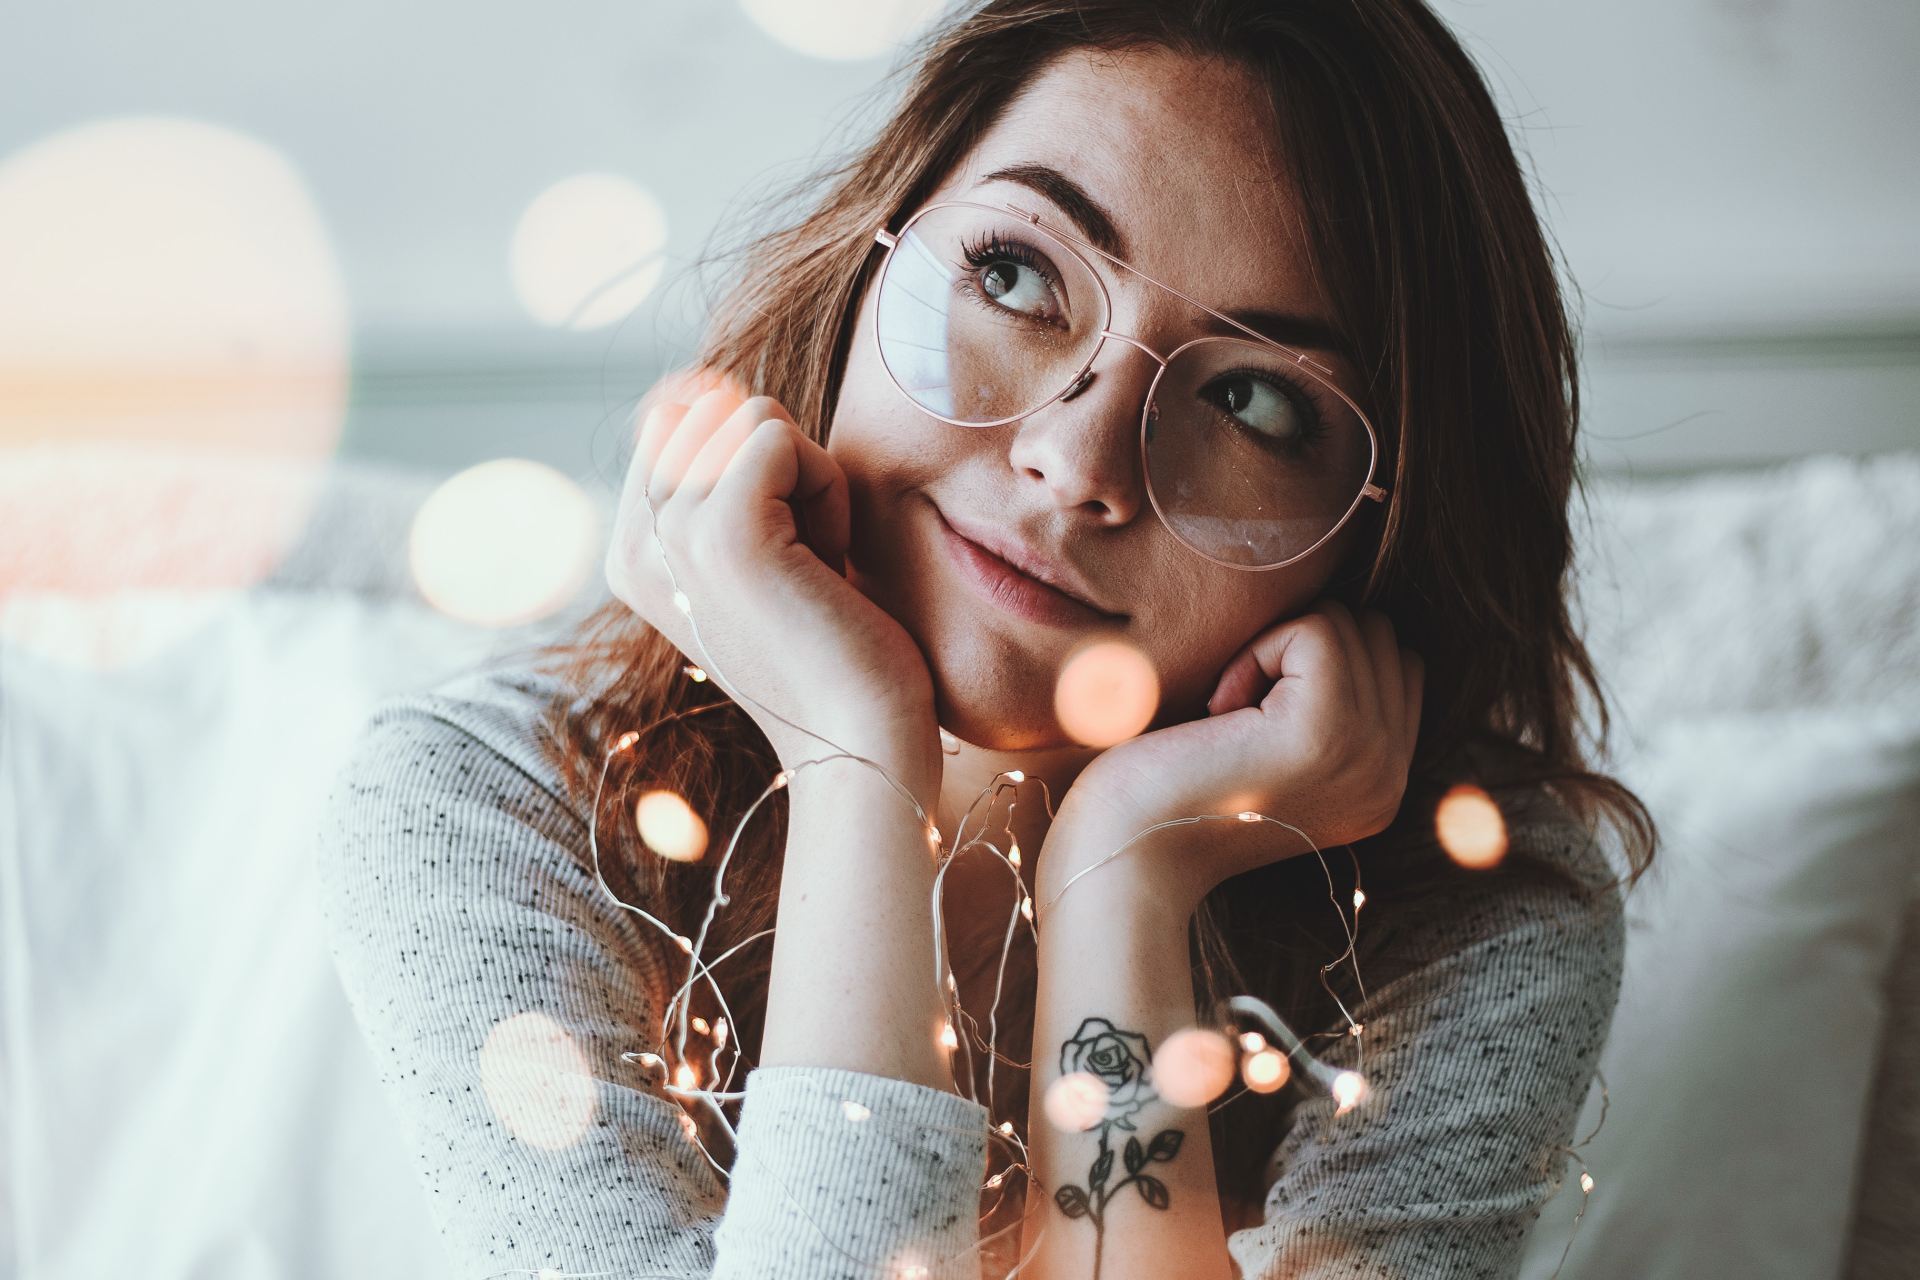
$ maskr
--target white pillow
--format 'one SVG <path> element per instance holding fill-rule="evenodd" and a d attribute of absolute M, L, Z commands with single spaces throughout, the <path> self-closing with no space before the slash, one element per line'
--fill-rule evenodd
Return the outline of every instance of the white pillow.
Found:
<path fill-rule="evenodd" d="M 1736 714 L 1665 723 L 1620 770 L 1662 822 L 1663 844 L 1648 875 L 1627 898 L 1628 937 L 1621 1000 L 1599 1065 L 1611 1098 L 1604 1125 L 1580 1152 L 1596 1183 L 1579 1228 L 1579 1164 L 1568 1160 L 1562 1190 L 1535 1223 L 1521 1275 L 1528 1280 L 1550 1277 L 1572 1238 L 1561 1280 L 1693 1280 L 1704 1275 L 1801 1280 L 1837 1276 L 1844 1255 L 1862 1131 L 1886 1009 L 1883 981 L 1898 935 L 1920 822 L 1920 707 L 1828 708 Z M 1584 1139 L 1601 1119 L 1597 1083 L 1573 1138 Z"/>
<path fill-rule="evenodd" d="M 0 1110 L 9 1141 L 0 1158 L 0 1194 L 10 1195 L 17 1257 L 0 1255 L 0 1273 L 55 1280 L 168 1275 L 209 1279 L 450 1274 L 423 1190 L 334 972 L 314 906 L 311 838 L 325 793 L 375 701 L 440 679 L 477 661 L 496 638 L 404 602 L 374 601 L 347 593 L 258 591 L 194 599 L 199 627 L 133 665 L 105 672 L 57 663 L 0 639 Z M 179 615 L 180 598 L 162 594 L 52 603 L 73 636 L 101 621 L 123 626 Z"/>

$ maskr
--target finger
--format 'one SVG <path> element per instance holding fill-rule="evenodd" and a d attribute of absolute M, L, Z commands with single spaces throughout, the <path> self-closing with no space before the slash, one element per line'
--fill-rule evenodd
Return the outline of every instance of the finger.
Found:
<path fill-rule="evenodd" d="M 1303 714 L 1313 715 L 1317 706 L 1335 714 L 1351 713 L 1351 696 L 1338 688 L 1346 663 L 1343 644 L 1333 623 L 1320 611 L 1310 611 L 1260 634 L 1251 647 L 1258 670 L 1272 683 L 1262 696 L 1260 705 L 1269 709 L 1304 699 Z"/>
<path fill-rule="evenodd" d="M 657 466 L 661 452 L 690 408 L 688 404 L 677 402 L 662 402 L 649 411 L 639 428 L 623 497 L 638 502 Z"/>
<path fill-rule="evenodd" d="M 741 403 L 730 389 L 720 388 L 701 395 L 681 418 L 661 452 L 648 482 L 647 491 L 656 512 L 670 499 L 683 478 L 691 461 L 712 434 Z"/>
<path fill-rule="evenodd" d="M 850 496 L 845 472 L 827 450 L 785 418 L 770 418 L 759 423 L 713 488 L 713 500 L 746 511 L 750 520 L 768 521 L 771 526 L 792 528 L 797 538 L 800 522 L 805 524 L 809 549 L 844 575 L 844 556 L 850 540 Z"/>
<path fill-rule="evenodd" d="M 680 502 L 705 500 L 739 448 L 761 423 L 770 418 L 786 418 L 785 411 L 776 399 L 766 396 L 755 396 L 741 403 L 713 432 L 688 464 L 685 472 L 675 490 L 675 499 Z"/>
<path fill-rule="evenodd" d="M 1403 726 L 1402 714 L 1404 709 L 1400 649 L 1392 622 L 1383 611 L 1368 608 L 1359 618 L 1359 627 L 1366 645 L 1376 692 L 1376 703 L 1390 730 L 1397 733 Z"/>
<path fill-rule="evenodd" d="M 1371 656 L 1353 614 L 1343 602 L 1325 597 L 1314 608 L 1329 619 L 1338 635 L 1346 664 L 1346 675 L 1353 709 L 1363 724 L 1377 723 L 1380 718 L 1377 685 L 1373 677 Z"/>
<path fill-rule="evenodd" d="M 1253 644 L 1251 641 L 1234 656 L 1223 670 L 1207 703 L 1207 714 L 1222 715 L 1258 704 L 1263 691 L 1263 676 Z"/>

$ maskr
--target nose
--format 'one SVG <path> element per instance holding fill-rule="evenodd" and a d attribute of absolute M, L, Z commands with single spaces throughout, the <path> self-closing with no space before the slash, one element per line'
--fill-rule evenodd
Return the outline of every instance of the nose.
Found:
<path fill-rule="evenodd" d="M 1105 342 L 1087 370 L 1061 398 L 1019 421 L 1008 459 L 1018 473 L 1046 482 L 1056 504 L 1066 509 L 1089 511 L 1104 524 L 1121 526 L 1134 519 L 1146 501 L 1139 449 L 1143 403 L 1160 365 L 1129 339 Z"/>

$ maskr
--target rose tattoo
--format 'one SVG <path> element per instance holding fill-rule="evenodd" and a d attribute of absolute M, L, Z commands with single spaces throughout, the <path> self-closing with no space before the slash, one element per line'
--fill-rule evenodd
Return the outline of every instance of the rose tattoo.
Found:
<path fill-rule="evenodd" d="M 1086 1186 L 1063 1184 L 1054 1194 L 1055 1203 L 1069 1219 L 1090 1218 L 1096 1230 L 1094 1277 L 1099 1275 L 1106 1209 L 1113 1196 L 1131 1184 L 1144 1201 L 1155 1209 L 1166 1209 L 1170 1199 L 1165 1184 L 1145 1171 L 1151 1163 L 1173 1160 L 1185 1138 L 1182 1129 L 1163 1129 L 1143 1148 L 1133 1118 L 1157 1095 L 1150 1082 L 1151 1052 L 1147 1038 L 1140 1033 L 1120 1030 L 1105 1018 L 1087 1017 L 1062 1048 L 1060 1060 L 1061 1075 L 1082 1071 L 1097 1077 L 1109 1090 L 1107 1107 L 1098 1125 L 1099 1150 L 1090 1168 Z M 1130 1131 L 1122 1155 L 1126 1176 L 1108 1186 L 1115 1165 L 1110 1133 L 1116 1129 Z"/>

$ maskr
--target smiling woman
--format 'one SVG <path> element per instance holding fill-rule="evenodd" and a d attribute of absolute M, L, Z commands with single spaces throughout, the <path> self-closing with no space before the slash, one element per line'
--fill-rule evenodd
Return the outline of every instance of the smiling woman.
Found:
<path fill-rule="evenodd" d="M 381 709 L 339 787 L 323 870 L 343 978 L 407 1116 L 450 1241 L 471 1269 L 735 1276 L 1242 1276 L 1512 1274 L 1530 1226 L 1555 1189 L 1619 987 L 1623 923 L 1608 828 L 1636 878 L 1652 858 L 1652 828 L 1634 796 L 1588 767 L 1578 699 L 1603 707 L 1565 602 L 1578 404 L 1573 345 L 1553 262 L 1496 108 L 1459 44 L 1419 0 L 998 0 L 956 15 L 915 49 L 901 101 L 870 144 L 825 174 L 806 213 L 756 241 L 703 339 L 695 389 L 648 396 L 605 567 L 615 599 L 566 642 Z M 543 1015 L 533 1071 L 592 1076 L 592 1118 L 569 1145 L 529 1150 L 472 1086 L 492 1028 L 528 1011 Z M 1107 682 L 1151 714 L 1120 741 L 1072 732 L 1061 696 L 1096 645 L 1129 655 Z M 1461 785 L 1492 804 L 1498 853 L 1466 867 L 1435 839 L 1435 805 Z M 715 836 L 700 862 L 658 853 L 635 824 L 642 796 L 677 795 Z"/>

